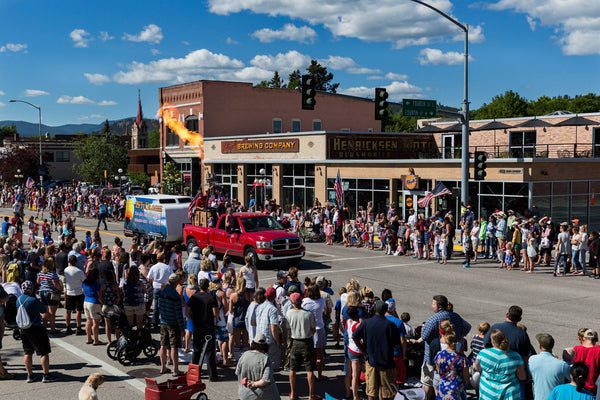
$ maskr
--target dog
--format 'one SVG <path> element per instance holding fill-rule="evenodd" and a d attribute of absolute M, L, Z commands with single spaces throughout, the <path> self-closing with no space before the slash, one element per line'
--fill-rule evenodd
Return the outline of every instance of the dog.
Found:
<path fill-rule="evenodd" d="M 105 378 L 103 375 L 96 373 L 92 373 L 86 380 L 85 384 L 82 387 L 79 392 L 78 397 L 79 400 L 98 400 L 97 389 L 99 386 L 105 382 Z"/>

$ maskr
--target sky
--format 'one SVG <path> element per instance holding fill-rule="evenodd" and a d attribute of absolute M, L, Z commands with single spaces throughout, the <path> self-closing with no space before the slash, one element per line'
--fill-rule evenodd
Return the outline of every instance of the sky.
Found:
<path fill-rule="evenodd" d="M 438 104 L 460 108 L 463 101 L 464 33 L 458 26 L 426 7 L 410 0 L 196 0 L 144 1 L 0 0 L 0 12 L 4 19 L 0 27 L 0 120 L 20 120 L 37 123 L 38 111 L 25 104 L 9 103 L 10 99 L 26 101 L 42 108 L 43 123 L 52 126 L 67 124 L 94 123 L 136 116 L 139 88 L 145 117 L 154 117 L 159 106 L 158 87 L 204 79 L 251 82 L 268 81 L 276 70 L 286 81 L 290 72 L 300 69 L 303 73 L 314 58 L 334 74 L 334 82 L 340 82 L 338 93 L 374 98 L 374 87 L 386 87 L 391 101 L 400 101 L 404 98 L 437 100 Z M 494 96 L 513 90 L 531 101 L 541 96 L 574 95 L 600 92 L 600 1 L 578 0 L 423 0 L 469 28 L 469 100 L 473 109 L 491 101 Z"/>

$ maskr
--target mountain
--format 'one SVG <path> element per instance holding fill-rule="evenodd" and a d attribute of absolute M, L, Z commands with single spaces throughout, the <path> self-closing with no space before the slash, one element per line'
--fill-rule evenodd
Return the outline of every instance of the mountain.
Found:
<path fill-rule="evenodd" d="M 104 122 L 97 124 L 70 124 L 58 126 L 50 126 L 42 124 L 42 136 L 47 132 L 52 136 L 58 135 L 69 135 L 82 132 L 87 134 L 92 133 L 99 133 L 103 131 L 104 127 Z M 6 121 L 0 121 L 0 126 L 8 126 L 15 125 L 20 136 L 24 137 L 39 136 L 39 125 L 34 123 L 19 121 L 4 120 Z M 111 133 L 118 135 L 124 134 L 126 130 L 130 134 L 132 125 L 136 117 L 132 117 L 119 120 L 109 121 Z M 158 129 L 158 120 L 150 119 L 144 119 L 149 130 Z"/>

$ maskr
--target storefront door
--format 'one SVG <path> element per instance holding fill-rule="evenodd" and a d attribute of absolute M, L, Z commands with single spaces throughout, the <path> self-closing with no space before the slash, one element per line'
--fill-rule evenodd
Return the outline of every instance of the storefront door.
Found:
<path fill-rule="evenodd" d="M 406 221 L 408 217 L 410 208 L 416 210 L 416 214 L 424 214 L 427 218 L 430 214 L 431 216 L 432 202 L 428 207 L 424 208 L 418 205 L 418 201 L 423 198 L 426 192 L 418 191 L 420 192 L 412 191 L 400 191 L 398 199 L 398 206 L 402 212 L 401 214 Z"/>

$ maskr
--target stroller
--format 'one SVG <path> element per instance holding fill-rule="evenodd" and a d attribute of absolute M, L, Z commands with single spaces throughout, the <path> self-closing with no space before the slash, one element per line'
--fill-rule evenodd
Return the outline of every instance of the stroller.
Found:
<path fill-rule="evenodd" d="M 16 302 L 17 304 L 17 298 L 15 295 L 9 294 L 7 303 L 5 305 L 5 313 L 4 318 L 6 327 L 13 330 L 13 335 L 12 335 L 15 340 L 21 340 L 21 332 L 17 325 L 16 321 L 17 309 Z"/>
<path fill-rule="evenodd" d="M 148 318 L 144 318 L 144 325 L 140 331 L 130 326 L 124 313 L 119 307 L 115 306 L 112 311 L 105 313 L 98 313 L 104 318 L 108 318 L 111 322 L 111 324 L 119 329 L 121 335 L 117 340 L 113 340 L 107 347 L 107 354 L 111 359 L 119 361 L 122 365 L 127 366 L 131 365 L 135 362 L 137 357 L 143 352 L 146 357 L 151 358 L 157 354 L 159 347 L 157 343 L 152 339 L 150 331 L 150 323 Z"/>

